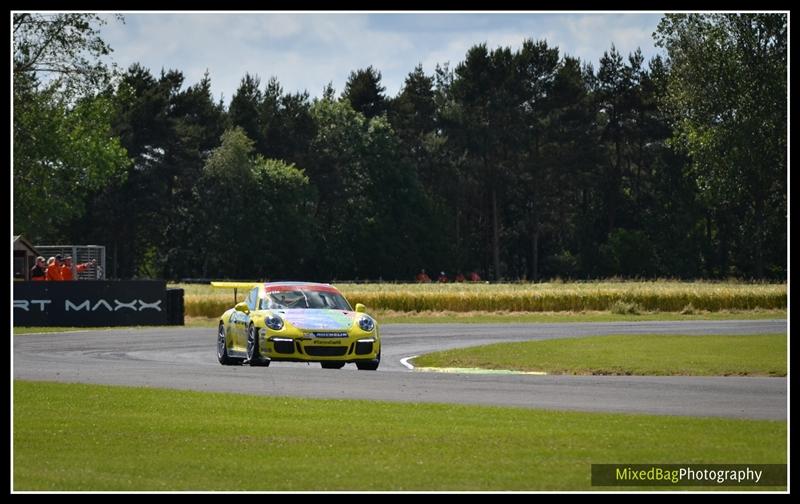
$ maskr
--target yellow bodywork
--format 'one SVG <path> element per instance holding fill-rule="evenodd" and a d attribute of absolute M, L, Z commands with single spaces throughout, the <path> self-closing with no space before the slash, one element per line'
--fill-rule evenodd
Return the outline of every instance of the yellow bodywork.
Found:
<path fill-rule="evenodd" d="M 262 285 L 264 283 L 258 282 L 222 282 L 219 281 L 215 282 L 211 282 L 212 287 L 219 288 L 231 288 L 248 289 Z"/>
<path fill-rule="evenodd" d="M 280 309 L 262 309 L 270 284 L 239 282 L 212 282 L 213 287 L 235 289 L 250 289 L 247 300 L 226 311 L 219 319 L 218 338 L 218 355 L 222 364 L 248 361 L 254 365 L 268 365 L 270 361 L 322 362 L 323 367 L 341 367 L 344 363 L 353 362 L 361 369 L 376 369 L 380 360 L 381 341 L 378 323 L 364 312 L 363 306 L 357 306 L 358 311 L 326 308 Z M 267 325 L 268 317 L 280 318 L 282 327 L 276 329 Z M 375 327 L 366 332 L 359 323 L 362 318 L 370 319 Z M 290 288 L 314 290 L 314 285 L 291 283 Z M 319 284 L 326 292 L 342 295 L 329 285 Z M 253 350 L 248 339 L 257 339 L 257 344 Z M 250 309 L 254 304 L 257 309 Z"/>

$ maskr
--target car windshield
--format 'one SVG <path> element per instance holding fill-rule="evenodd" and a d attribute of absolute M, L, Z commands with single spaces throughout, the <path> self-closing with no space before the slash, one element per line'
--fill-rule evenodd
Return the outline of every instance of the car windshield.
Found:
<path fill-rule="evenodd" d="M 284 291 L 272 292 L 267 293 L 266 306 L 267 309 L 328 309 L 351 310 L 350 305 L 341 294 L 335 292 L 300 289 Z"/>

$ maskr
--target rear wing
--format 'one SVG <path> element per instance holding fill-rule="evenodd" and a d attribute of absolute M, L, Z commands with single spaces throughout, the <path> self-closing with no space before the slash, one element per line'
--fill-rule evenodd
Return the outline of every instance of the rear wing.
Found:
<path fill-rule="evenodd" d="M 254 287 L 258 286 L 262 284 L 262 282 L 211 282 L 211 286 L 215 288 L 225 288 L 234 290 L 234 304 L 238 303 L 238 296 L 237 298 L 238 289 L 243 289 L 248 290 Z"/>

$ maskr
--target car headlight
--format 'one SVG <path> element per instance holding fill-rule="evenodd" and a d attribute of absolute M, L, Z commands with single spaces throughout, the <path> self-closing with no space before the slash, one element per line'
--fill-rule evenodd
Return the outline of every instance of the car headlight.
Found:
<path fill-rule="evenodd" d="M 363 331 L 367 332 L 371 332 L 374 328 L 375 324 L 374 320 L 371 317 L 365 316 L 359 320 L 359 326 Z"/>
<path fill-rule="evenodd" d="M 279 330 L 283 328 L 284 323 L 282 318 L 278 316 L 274 315 L 270 315 L 265 319 L 265 323 L 267 327 L 273 330 Z"/>

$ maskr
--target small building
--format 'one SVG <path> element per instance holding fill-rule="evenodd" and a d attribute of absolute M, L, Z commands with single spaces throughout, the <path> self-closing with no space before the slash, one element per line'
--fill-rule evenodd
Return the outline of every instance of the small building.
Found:
<path fill-rule="evenodd" d="M 35 263 L 36 258 L 39 254 L 32 244 L 21 235 L 14 236 L 13 259 L 13 274 L 15 280 L 30 280 L 30 273 Z"/>

